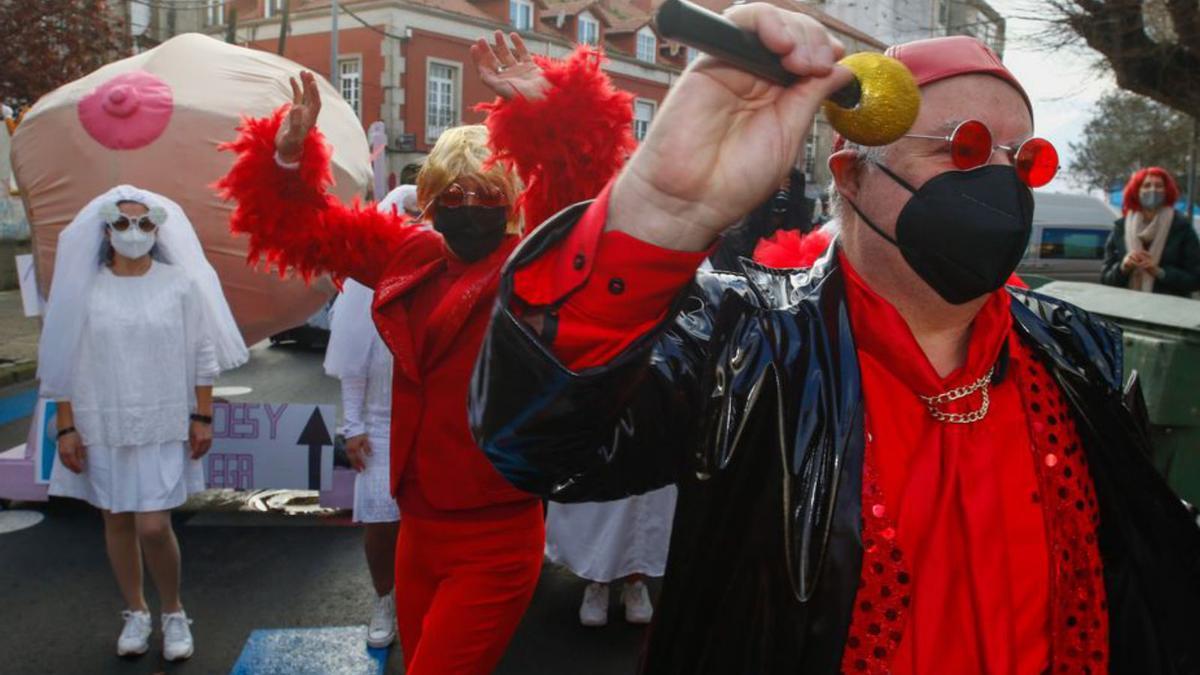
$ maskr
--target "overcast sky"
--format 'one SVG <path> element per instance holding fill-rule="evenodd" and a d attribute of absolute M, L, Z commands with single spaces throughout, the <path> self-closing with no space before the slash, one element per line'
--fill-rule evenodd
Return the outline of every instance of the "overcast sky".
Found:
<path fill-rule="evenodd" d="M 1003 61 L 1022 83 L 1032 100 L 1034 107 L 1036 134 L 1050 140 L 1059 151 L 1064 173 L 1073 158 L 1068 144 L 1080 141 L 1084 126 L 1091 117 L 1097 101 L 1103 94 L 1116 88 L 1115 82 L 1110 73 L 1093 68 L 1100 55 L 1084 45 L 1074 49 L 1066 49 L 1050 52 L 1037 44 L 1036 35 L 1045 25 L 1028 18 L 1044 12 L 1045 3 L 1038 0 L 989 0 L 989 4 L 1007 18 L 1007 39 Z M 1063 173 L 1046 188 L 1055 192 L 1080 191 Z"/>

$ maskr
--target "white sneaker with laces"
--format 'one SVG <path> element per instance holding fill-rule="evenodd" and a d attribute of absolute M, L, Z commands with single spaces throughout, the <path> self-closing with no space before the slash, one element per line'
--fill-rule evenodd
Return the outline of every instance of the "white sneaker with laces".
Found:
<path fill-rule="evenodd" d="M 174 661 L 186 659 L 192 656 L 194 651 L 194 643 L 190 628 L 191 620 L 186 617 L 185 611 L 181 609 L 177 612 L 162 615 L 163 644 L 164 658 L 169 661 Z"/>
<path fill-rule="evenodd" d="M 368 627 L 367 642 L 369 647 L 378 649 L 387 647 L 394 642 L 397 630 L 395 598 L 391 592 L 385 595 L 377 597 L 371 620 Z"/>
<path fill-rule="evenodd" d="M 581 624 L 590 627 L 598 627 L 607 625 L 609 604 L 609 588 L 607 584 L 593 582 L 586 586 L 582 603 L 579 612 Z"/>
<path fill-rule="evenodd" d="M 152 632 L 152 621 L 150 613 L 146 611 L 134 611 L 126 610 L 121 613 L 124 620 L 124 625 L 118 640 L 117 652 L 118 656 L 143 655 L 149 650 L 149 639 Z"/>
<path fill-rule="evenodd" d="M 640 580 L 633 583 L 625 583 L 622 594 L 622 600 L 625 607 L 625 617 L 627 622 L 635 624 L 649 624 L 653 616 L 653 609 L 646 585 Z"/>

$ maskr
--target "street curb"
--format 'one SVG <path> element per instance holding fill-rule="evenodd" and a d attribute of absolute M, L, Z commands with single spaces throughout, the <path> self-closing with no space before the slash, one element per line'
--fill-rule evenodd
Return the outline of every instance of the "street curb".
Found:
<path fill-rule="evenodd" d="M 36 360 L 27 360 L 8 364 L 0 365 L 0 387 L 23 383 L 34 379 L 36 372 Z"/>

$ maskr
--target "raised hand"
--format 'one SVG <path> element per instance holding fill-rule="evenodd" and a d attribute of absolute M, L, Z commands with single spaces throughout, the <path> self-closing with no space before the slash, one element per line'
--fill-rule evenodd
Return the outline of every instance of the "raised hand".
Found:
<path fill-rule="evenodd" d="M 285 116 L 275 139 L 276 150 L 282 160 L 286 162 L 299 161 L 302 152 L 304 139 L 315 125 L 321 108 L 320 94 L 313 73 L 304 70 L 300 75 L 302 86 L 293 78 L 289 78 L 293 96 L 291 107 Z"/>
<path fill-rule="evenodd" d="M 541 69 L 533 60 L 520 36 L 516 33 L 509 33 L 513 48 L 509 49 L 503 31 L 496 30 L 493 37 L 495 44 L 490 44 L 483 38 L 478 39 L 470 48 L 471 57 L 483 82 L 498 95 L 506 99 L 511 99 L 518 94 L 527 99 L 536 100 L 542 98 L 549 85 Z"/>
<path fill-rule="evenodd" d="M 608 211 L 608 226 L 656 245 L 679 250 L 703 250 L 717 235 L 762 202 L 783 179 L 794 164 L 820 104 L 831 93 L 851 80 L 850 72 L 833 64 L 844 53 L 843 45 L 812 18 L 758 3 L 731 7 L 724 14 L 736 24 L 757 34 L 767 49 L 780 56 L 784 67 L 802 78 L 790 87 L 777 86 L 705 55 L 695 61 L 670 92 L 645 139 L 615 183 Z"/>

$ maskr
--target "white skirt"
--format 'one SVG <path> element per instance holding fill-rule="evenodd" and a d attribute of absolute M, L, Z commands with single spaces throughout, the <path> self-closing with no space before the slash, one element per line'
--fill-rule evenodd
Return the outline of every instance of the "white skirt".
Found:
<path fill-rule="evenodd" d="M 64 467 L 56 454 L 49 487 L 49 495 L 80 499 L 112 513 L 166 511 L 182 505 L 189 495 L 206 489 L 202 460 L 191 460 L 187 442 L 171 441 L 159 444 L 113 447 L 97 445 L 87 446 L 84 471 L 78 475 Z"/>
<path fill-rule="evenodd" d="M 676 498 L 676 487 L 672 485 L 645 494 L 611 502 L 568 504 L 549 503 L 546 526 L 547 532 L 546 554 L 552 562 L 566 566 L 577 576 L 596 582 L 606 583 L 635 574 L 657 577 L 664 575 Z"/>
<path fill-rule="evenodd" d="M 368 438 L 372 451 L 365 459 L 365 469 L 356 475 L 352 517 L 354 522 L 371 523 L 400 521 L 399 507 L 390 490 L 390 446 L 388 433 L 386 426 L 382 429 L 371 429 L 368 433 Z"/>

